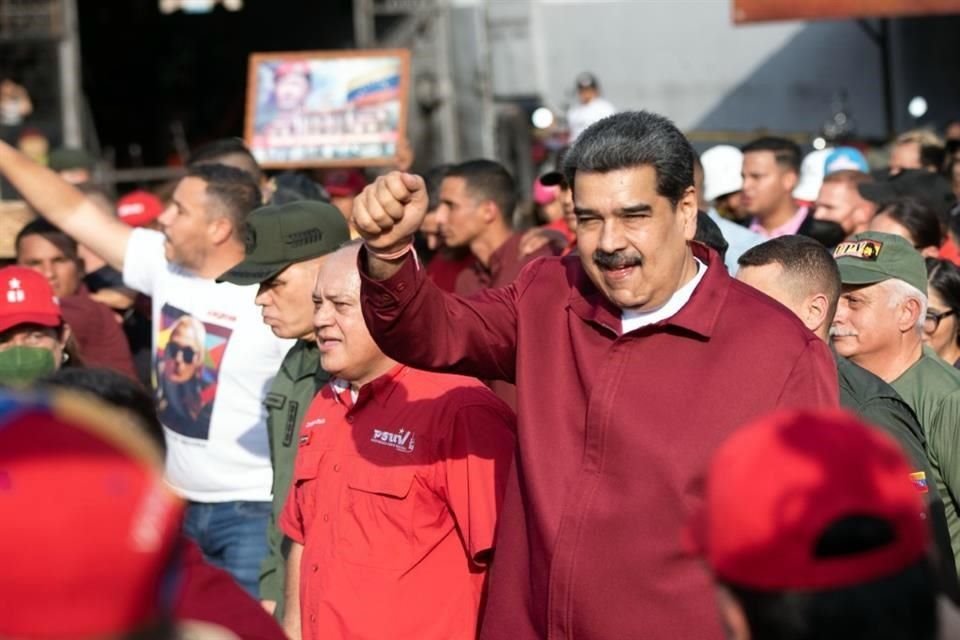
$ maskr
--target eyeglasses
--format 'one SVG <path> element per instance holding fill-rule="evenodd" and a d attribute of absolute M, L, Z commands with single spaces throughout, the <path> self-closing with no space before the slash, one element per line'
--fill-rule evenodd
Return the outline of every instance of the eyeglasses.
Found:
<path fill-rule="evenodd" d="M 927 310 L 924 321 L 923 330 L 927 333 L 931 334 L 936 332 L 941 321 L 945 318 L 955 314 L 955 310 L 950 310 L 938 312 L 930 310 Z"/>
<path fill-rule="evenodd" d="M 184 363 L 188 365 L 193 364 L 195 358 L 197 354 L 193 348 L 188 346 L 182 346 L 172 342 L 169 342 L 166 347 L 165 352 L 166 356 L 171 360 L 175 360 L 178 354 L 180 354 Z"/>

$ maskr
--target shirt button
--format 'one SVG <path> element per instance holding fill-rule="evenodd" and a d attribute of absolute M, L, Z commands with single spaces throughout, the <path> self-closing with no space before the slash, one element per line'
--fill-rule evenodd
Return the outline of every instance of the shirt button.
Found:
<path fill-rule="evenodd" d="M 352 416 L 347 416 L 346 419 L 348 423 L 353 423 L 354 421 L 354 417 Z"/>
<path fill-rule="evenodd" d="M 319 567 L 317 566 L 319 565 L 315 564 L 312 566 L 312 570 L 315 574 L 317 572 Z"/>
<path fill-rule="evenodd" d="M 323 514 L 322 518 L 324 522 L 328 522 L 329 520 L 329 515 L 327 514 Z"/>
<path fill-rule="evenodd" d="M 333 469 L 335 472 L 339 472 L 341 468 L 339 464 L 335 464 L 333 467 Z"/>
<path fill-rule="evenodd" d="M 397 291 L 402 293 L 406 288 L 406 283 L 403 282 L 399 282 L 396 288 Z"/>
<path fill-rule="evenodd" d="M 310 616 L 310 621 L 312 622 L 316 622 L 316 616 L 312 614 Z"/>

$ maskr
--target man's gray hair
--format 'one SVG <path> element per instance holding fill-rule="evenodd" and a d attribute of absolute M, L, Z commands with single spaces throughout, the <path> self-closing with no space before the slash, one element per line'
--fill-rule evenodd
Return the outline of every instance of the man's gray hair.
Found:
<path fill-rule="evenodd" d="M 891 278 L 880 283 L 888 294 L 888 303 L 890 308 L 894 308 L 909 299 L 916 299 L 920 305 L 920 313 L 915 328 L 917 333 L 922 335 L 928 303 L 927 295 L 912 285 L 902 280 L 895 278 Z"/>

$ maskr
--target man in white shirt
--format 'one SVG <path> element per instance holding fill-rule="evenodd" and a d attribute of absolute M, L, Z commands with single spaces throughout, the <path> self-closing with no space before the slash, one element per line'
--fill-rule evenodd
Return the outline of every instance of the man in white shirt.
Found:
<path fill-rule="evenodd" d="M 608 101 L 600 96 L 599 85 L 596 77 L 592 73 L 585 72 L 578 75 L 576 79 L 576 87 L 578 99 L 578 103 L 569 109 L 567 115 L 567 120 L 570 132 L 570 140 L 571 144 L 579 137 L 580 133 L 595 122 L 616 112 L 616 108 Z"/>
<path fill-rule="evenodd" d="M 266 528 L 271 510 L 272 474 L 262 398 L 292 341 L 277 339 L 261 321 L 254 299 L 257 287 L 215 283 L 215 278 L 243 260 L 247 214 L 260 203 L 260 191 L 251 177 L 237 169 L 221 165 L 193 167 L 177 186 L 170 207 L 158 219 L 163 232 L 131 227 L 104 212 L 77 189 L 7 145 L 0 142 L 0 171 L 42 216 L 123 272 L 125 284 L 153 298 L 153 345 L 158 407 L 167 440 L 167 480 L 189 502 L 184 525 L 186 534 L 195 539 L 210 562 L 229 571 L 248 592 L 256 594 L 259 566 L 266 552 Z"/>

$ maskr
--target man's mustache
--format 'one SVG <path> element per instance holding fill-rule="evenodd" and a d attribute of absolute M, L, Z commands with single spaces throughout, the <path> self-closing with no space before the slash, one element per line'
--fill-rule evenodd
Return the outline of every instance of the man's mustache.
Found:
<path fill-rule="evenodd" d="M 593 255 L 593 262 L 601 268 L 613 270 L 643 265 L 643 257 L 639 254 L 630 254 L 622 251 L 612 252 L 608 252 L 601 250 L 596 250 Z"/>

